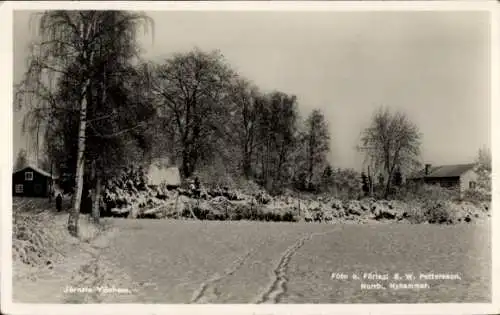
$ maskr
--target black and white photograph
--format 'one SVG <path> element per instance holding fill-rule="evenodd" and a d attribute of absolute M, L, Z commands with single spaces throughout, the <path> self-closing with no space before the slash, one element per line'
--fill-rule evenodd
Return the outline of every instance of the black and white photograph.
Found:
<path fill-rule="evenodd" d="M 289 305 L 287 315 L 302 309 L 306 315 L 318 306 L 404 305 L 398 313 L 415 312 L 421 306 L 447 304 L 460 311 L 477 304 L 477 313 L 494 312 L 494 194 L 493 152 L 496 74 L 493 6 L 482 4 L 442 8 L 436 5 L 397 8 L 372 3 L 363 7 L 316 6 L 297 1 L 288 6 L 262 2 L 237 8 L 238 2 L 172 4 L 129 2 L 48 2 L 44 4 L 8 3 L 12 32 L 12 58 L 3 76 L 12 72 L 4 107 L 8 112 L 7 168 L 2 163 L 2 244 L 8 244 L 2 255 L 2 291 L 9 285 L 9 294 L 2 292 L 2 312 L 13 314 L 5 305 L 27 304 L 206 305 L 238 305 L 256 315 L 264 305 Z"/>

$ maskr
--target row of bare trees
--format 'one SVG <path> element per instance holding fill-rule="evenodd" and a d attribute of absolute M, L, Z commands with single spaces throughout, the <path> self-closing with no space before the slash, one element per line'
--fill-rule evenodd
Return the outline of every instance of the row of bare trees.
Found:
<path fill-rule="evenodd" d="M 225 167 L 225 172 L 255 180 L 270 190 L 276 190 L 297 180 L 300 173 L 306 173 L 305 181 L 312 182 L 316 177 L 312 176 L 325 168 L 329 149 L 329 137 L 328 126 L 322 113 L 316 109 L 304 123 L 300 118 L 296 96 L 277 91 L 263 92 L 251 82 L 235 72 L 218 51 L 206 52 L 196 49 L 186 53 L 179 53 L 157 65 L 151 65 L 151 87 L 156 107 L 159 113 L 157 122 L 160 127 L 156 135 L 163 144 L 155 154 L 163 155 L 169 154 L 171 159 L 180 165 L 183 177 L 187 178 L 196 173 L 200 165 L 212 165 L 218 160 L 222 160 Z M 307 159 L 308 163 L 297 163 Z"/>

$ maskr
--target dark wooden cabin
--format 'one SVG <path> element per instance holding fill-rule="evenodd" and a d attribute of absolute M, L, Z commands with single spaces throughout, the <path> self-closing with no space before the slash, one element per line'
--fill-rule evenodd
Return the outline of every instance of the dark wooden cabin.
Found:
<path fill-rule="evenodd" d="M 51 189 L 51 185 L 53 185 L 56 178 L 49 173 L 31 165 L 29 165 L 19 170 L 14 171 L 12 179 L 12 188 L 13 196 L 26 197 L 48 197 L 50 193 Z"/>

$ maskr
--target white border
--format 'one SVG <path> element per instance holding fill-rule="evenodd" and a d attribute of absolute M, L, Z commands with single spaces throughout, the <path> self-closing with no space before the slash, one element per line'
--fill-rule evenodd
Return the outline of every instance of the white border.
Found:
<path fill-rule="evenodd" d="M 98 10 L 113 9 L 146 11 L 151 10 L 164 10 L 221 11 L 321 11 L 325 10 L 330 11 L 398 11 L 402 10 L 449 11 L 491 10 L 495 8 L 496 1 L 490 0 L 448 1 L 446 1 L 352 1 L 35 1 L 22 1 L 16 2 L 5 1 L 4 6 L 10 10 L 40 10 L 63 9 L 89 9 Z"/>
<path fill-rule="evenodd" d="M 113 314 L 163 313 L 176 314 L 191 314 L 197 312 L 220 314 L 324 314 L 335 312 L 345 313 L 396 314 L 488 314 L 500 313 L 500 296 L 498 292 L 500 276 L 498 250 L 498 242 L 492 242 L 492 301 L 497 301 L 490 304 L 340 304 L 328 305 L 322 304 L 266 305 L 195 305 L 169 304 L 146 305 L 138 304 L 74 305 L 44 304 L 12 304 L 12 259 L 11 252 L 12 238 L 11 180 L 12 160 L 12 76 L 3 75 L 0 94 L 5 102 L 1 125 L 5 127 L 1 134 L 2 140 L 8 147 L 7 154 L 1 154 L 0 165 L 1 187 L 1 254 L 1 312 L 8 314 L 82 314 L 92 313 Z M 494 139 L 500 139 L 500 128 L 496 128 L 499 112 L 498 72 L 499 68 L 499 36 L 498 9 L 496 1 L 428 1 L 396 1 L 384 2 L 380 1 L 332 2 L 302 1 L 252 2 L 248 1 L 236 2 L 231 1 L 211 2 L 158 2 L 146 1 L 128 2 L 122 1 L 110 2 L 98 1 L 74 2 L 70 1 L 22 2 L 13 2 L 7 1 L 0 5 L 1 42 L 0 55 L 3 73 L 12 72 L 13 33 L 12 13 L 13 9 L 22 10 L 68 9 L 93 9 L 160 10 L 173 10 L 240 11 L 244 10 L 261 11 L 317 11 L 321 10 L 340 11 L 467 11 L 475 10 L 489 11 L 491 15 L 491 45 L 492 69 L 491 73 L 492 93 L 491 97 L 492 111 L 491 123 L 492 129 L 492 149 L 493 157 L 499 156 L 500 149 Z M 500 192 L 499 175 L 500 162 L 493 158 L 493 209 L 496 209 Z M 500 226 L 498 211 L 494 210 L 492 216 L 492 239 L 500 240 L 500 232 L 495 227 Z"/>

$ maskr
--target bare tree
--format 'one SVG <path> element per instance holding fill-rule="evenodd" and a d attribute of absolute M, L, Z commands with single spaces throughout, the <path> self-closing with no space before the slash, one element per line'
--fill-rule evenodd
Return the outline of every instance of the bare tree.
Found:
<path fill-rule="evenodd" d="M 308 117 L 305 123 L 306 130 L 307 130 L 304 138 L 307 149 L 307 179 L 309 188 L 312 188 L 314 182 L 319 182 L 321 174 L 325 167 L 330 147 L 329 145 L 330 137 L 327 122 L 321 110 L 315 109 Z"/>
<path fill-rule="evenodd" d="M 232 88 L 230 96 L 234 108 L 236 119 L 230 121 L 234 121 L 233 130 L 242 155 L 241 167 L 244 176 L 248 179 L 252 176 L 252 161 L 258 141 L 257 142 L 258 115 L 256 103 L 261 102 L 263 97 L 259 92 L 258 88 L 245 79 L 238 77 L 232 85 Z"/>
<path fill-rule="evenodd" d="M 371 165 L 383 170 L 385 174 L 385 197 L 389 196 L 393 176 L 396 169 L 407 170 L 414 169 L 419 163 L 421 136 L 416 125 L 410 121 L 406 115 L 400 112 L 391 113 L 387 108 L 380 108 L 374 115 L 370 126 L 364 130 L 361 141 L 360 149 L 365 153 Z"/>
<path fill-rule="evenodd" d="M 260 170 L 258 176 L 260 181 L 268 190 L 280 188 L 290 180 L 292 176 L 291 166 L 292 158 L 292 153 L 297 143 L 297 130 L 298 122 L 297 99 L 294 95 L 289 95 L 282 92 L 275 91 L 265 96 L 262 100 L 257 102 L 256 110 L 258 114 L 258 127 L 257 136 L 259 139 L 256 152 L 257 163 Z"/>
<path fill-rule="evenodd" d="M 222 123 L 227 115 L 226 111 L 231 80 L 234 74 L 222 55 L 217 51 L 207 53 L 196 49 L 187 53 L 180 53 L 165 61 L 165 63 L 156 67 L 153 81 L 153 91 L 157 95 L 161 114 L 175 126 L 174 142 L 178 144 L 182 176 L 187 178 L 195 171 L 197 163 L 216 149 L 213 146 L 217 140 L 224 138 L 230 132 L 228 125 Z"/>

